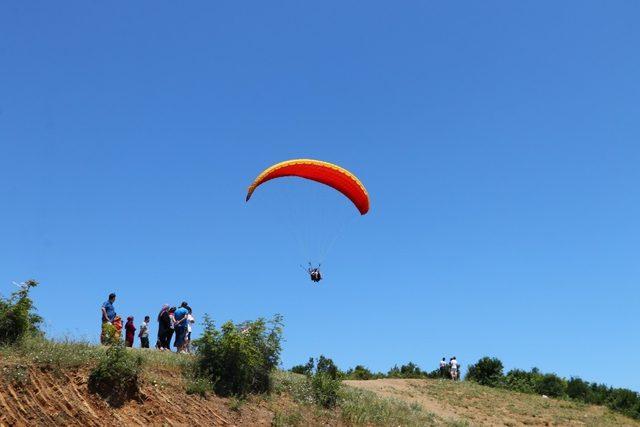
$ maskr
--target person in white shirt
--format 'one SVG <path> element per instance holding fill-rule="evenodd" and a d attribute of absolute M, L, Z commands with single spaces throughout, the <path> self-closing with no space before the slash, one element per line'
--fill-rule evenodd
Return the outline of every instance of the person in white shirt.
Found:
<path fill-rule="evenodd" d="M 141 348 L 149 348 L 149 340 L 148 336 L 149 332 L 149 326 L 150 316 L 146 315 L 148 316 L 145 316 L 144 320 L 140 326 L 139 331 L 138 337 L 140 338 L 141 346 Z"/>
<path fill-rule="evenodd" d="M 444 356 L 440 362 L 439 361 L 440 374 L 442 378 L 446 378 L 446 365 L 447 365 L 445 357 Z"/>
<path fill-rule="evenodd" d="M 452 357 L 450 361 L 451 379 L 456 380 L 458 379 L 458 363 L 456 357 Z"/>
<path fill-rule="evenodd" d="M 195 319 L 192 314 L 192 310 L 189 306 L 188 310 L 187 321 L 187 330 L 186 349 L 188 353 L 191 353 L 191 340 L 192 326 L 195 322 Z"/>

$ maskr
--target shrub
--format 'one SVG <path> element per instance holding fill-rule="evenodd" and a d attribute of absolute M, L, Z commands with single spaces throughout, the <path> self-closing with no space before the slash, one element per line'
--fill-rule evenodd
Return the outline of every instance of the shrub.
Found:
<path fill-rule="evenodd" d="M 312 388 L 314 397 L 314 400 L 317 404 L 326 408 L 331 408 L 336 405 L 339 391 L 342 383 L 334 377 L 333 377 L 328 373 L 318 371 L 311 379 Z"/>
<path fill-rule="evenodd" d="M 139 377 L 141 372 L 142 362 L 142 356 L 130 354 L 122 344 L 109 347 L 97 366 L 91 372 L 88 381 L 89 391 L 100 395 L 112 406 L 119 407 L 127 400 L 140 398 L 139 385 Z"/>
<path fill-rule="evenodd" d="M 424 372 L 422 372 L 418 365 L 417 365 L 412 362 L 407 363 L 409 364 L 402 365 L 399 369 L 396 365 L 388 371 L 387 376 L 391 378 L 405 378 L 409 379 L 414 378 L 423 378 L 429 375 Z"/>
<path fill-rule="evenodd" d="M 591 383 L 589 389 L 590 387 L 590 393 L 588 394 L 587 403 L 599 405 L 603 405 L 606 403 L 610 393 L 611 393 L 612 389 L 603 384 L 599 384 Z"/>
<path fill-rule="evenodd" d="M 34 280 L 29 280 L 21 284 L 21 289 L 13 293 L 6 299 L 0 297 L 0 345 L 13 345 L 27 335 L 36 335 L 40 334 L 38 327 L 42 322 L 42 318 L 34 312 L 35 310 L 33 303 L 29 296 L 30 289 L 38 285 L 38 282 Z"/>
<path fill-rule="evenodd" d="M 218 330 L 211 319 L 205 316 L 203 337 L 195 341 L 197 359 L 197 369 L 198 375 L 208 378 L 211 382 L 217 394 L 225 396 L 231 395 L 244 396 L 250 393 L 262 393 L 270 390 L 270 373 L 278 365 L 281 349 L 282 325 L 282 316 L 276 315 L 271 321 L 267 322 L 263 319 L 244 323 L 236 326 L 231 322 L 227 322 Z"/>
<path fill-rule="evenodd" d="M 483 357 L 475 364 L 469 366 L 466 378 L 468 380 L 474 381 L 482 385 L 494 387 L 498 386 L 502 382 L 503 376 L 503 364 L 499 359 L 495 358 Z"/>
<path fill-rule="evenodd" d="M 369 369 L 361 365 L 357 365 L 355 368 L 351 369 L 346 372 L 346 377 L 350 379 L 359 380 L 369 380 L 376 377 Z"/>
<path fill-rule="evenodd" d="M 570 398 L 584 402 L 588 402 L 590 392 L 589 383 L 584 381 L 579 378 L 571 377 L 567 383 L 566 393 Z"/>
<path fill-rule="evenodd" d="M 333 379 L 337 379 L 341 374 L 332 359 L 326 358 L 322 355 L 319 356 L 316 368 L 316 373 L 322 373 L 326 374 Z"/>
<path fill-rule="evenodd" d="M 561 378 L 555 374 L 551 373 L 549 374 L 544 374 L 537 383 L 536 390 L 537 394 L 546 395 L 550 397 L 561 397 L 565 395 L 566 385 L 565 381 Z"/>
<path fill-rule="evenodd" d="M 311 375 L 313 371 L 315 364 L 314 360 L 313 358 L 309 358 L 309 360 L 306 365 L 296 365 L 291 368 L 290 371 L 294 373 L 305 375 Z"/>
<path fill-rule="evenodd" d="M 536 368 L 531 371 L 527 371 L 516 369 L 514 369 L 508 372 L 503 381 L 503 385 L 506 389 L 526 393 L 535 393 L 538 381 L 541 376 Z"/>
<path fill-rule="evenodd" d="M 636 392 L 626 389 L 612 389 L 606 403 L 607 407 L 611 409 L 636 418 L 640 418 L 640 400 L 638 395 Z"/>

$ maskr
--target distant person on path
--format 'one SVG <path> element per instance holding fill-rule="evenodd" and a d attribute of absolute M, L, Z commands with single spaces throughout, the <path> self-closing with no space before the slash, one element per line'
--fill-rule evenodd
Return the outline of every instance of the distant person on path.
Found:
<path fill-rule="evenodd" d="M 169 329 L 169 325 L 170 319 L 168 315 L 169 305 L 165 303 L 158 315 L 157 319 L 158 323 L 158 333 L 156 347 L 161 350 L 164 350 L 165 348 L 166 337 Z"/>
<path fill-rule="evenodd" d="M 116 313 L 113 304 L 116 299 L 116 293 L 112 293 L 108 295 L 108 300 L 102 304 L 101 309 L 102 326 L 101 329 L 101 344 L 108 344 L 108 332 L 116 317 Z"/>
<path fill-rule="evenodd" d="M 442 378 L 446 378 L 447 376 L 446 365 L 447 365 L 445 357 L 443 357 L 441 361 L 439 363 L 440 374 Z"/>
<path fill-rule="evenodd" d="M 450 363 L 451 375 L 451 379 L 455 381 L 458 379 L 458 363 L 456 358 L 455 356 L 451 358 Z"/>
<path fill-rule="evenodd" d="M 189 312 L 188 308 L 188 304 L 186 302 L 182 302 L 181 306 L 176 310 L 174 314 L 175 320 L 174 327 L 176 336 L 174 344 L 178 352 L 185 352 L 185 347 L 188 328 L 188 321 L 187 317 Z"/>
<path fill-rule="evenodd" d="M 128 347 L 133 347 L 134 340 L 136 328 L 134 324 L 134 318 L 133 316 L 129 316 L 125 325 L 125 345 Z"/>
<path fill-rule="evenodd" d="M 150 316 L 146 315 L 144 319 L 140 326 L 140 330 L 138 335 L 140 339 L 141 347 L 142 348 L 149 348 L 149 339 L 148 335 L 149 327 Z"/>

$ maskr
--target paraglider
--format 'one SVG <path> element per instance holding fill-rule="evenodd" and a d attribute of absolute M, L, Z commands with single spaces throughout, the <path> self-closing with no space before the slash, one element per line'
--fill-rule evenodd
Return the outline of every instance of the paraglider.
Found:
<path fill-rule="evenodd" d="M 248 189 L 246 200 L 248 202 L 257 188 L 266 182 L 275 179 L 285 177 L 298 177 L 317 182 L 333 188 L 348 198 L 362 215 L 367 214 L 370 208 L 370 202 L 368 192 L 360 180 L 352 173 L 338 165 L 318 160 L 308 159 L 292 159 L 272 165 L 257 176 Z M 319 263 L 315 268 L 309 261 L 309 266 L 306 270 L 312 282 L 317 283 L 322 280 Z"/>
<path fill-rule="evenodd" d="M 315 181 L 330 186 L 345 195 L 356 207 L 363 216 L 368 213 L 370 205 L 367 190 L 358 178 L 350 172 L 339 166 L 331 163 L 309 159 L 295 159 L 275 164 L 262 172 L 249 187 L 245 201 L 249 201 L 257 187 L 272 179 L 290 176 L 303 178 Z"/>

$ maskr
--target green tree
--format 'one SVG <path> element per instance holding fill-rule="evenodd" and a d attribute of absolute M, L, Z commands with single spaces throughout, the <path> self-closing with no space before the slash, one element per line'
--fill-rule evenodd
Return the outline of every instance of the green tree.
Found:
<path fill-rule="evenodd" d="M 502 383 L 503 377 L 503 364 L 499 359 L 495 358 L 483 357 L 475 364 L 469 366 L 466 378 L 468 380 L 476 382 L 482 385 L 494 387 L 498 386 Z"/>
<path fill-rule="evenodd" d="M 38 282 L 34 280 L 29 280 L 19 285 L 20 289 L 12 293 L 10 297 L 5 299 L 0 297 L 0 344 L 9 345 L 17 342 L 26 335 L 37 335 L 41 334 L 39 327 L 42 322 L 42 318 L 36 314 L 34 305 L 29 295 L 30 290 L 38 285 Z"/>
<path fill-rule="evenodd" d="M 227 322 L 218 330 L 210 318 L 205 315 L 203 336 L 195 342 L 197 358 L 198 374 L 210 380 L 214 387 L 215 392 L 220 395 L 236 395 L 243 396 L 249 393 L 262 393 L 268 391 L 271 383 L 270 378 L 271 371 L 278 365 L 280 358 L 282 333 L 283 327 L 281 315 L 277 315 L 268 322 L 263 319 L 235 325 L 231 322 Z"/>

